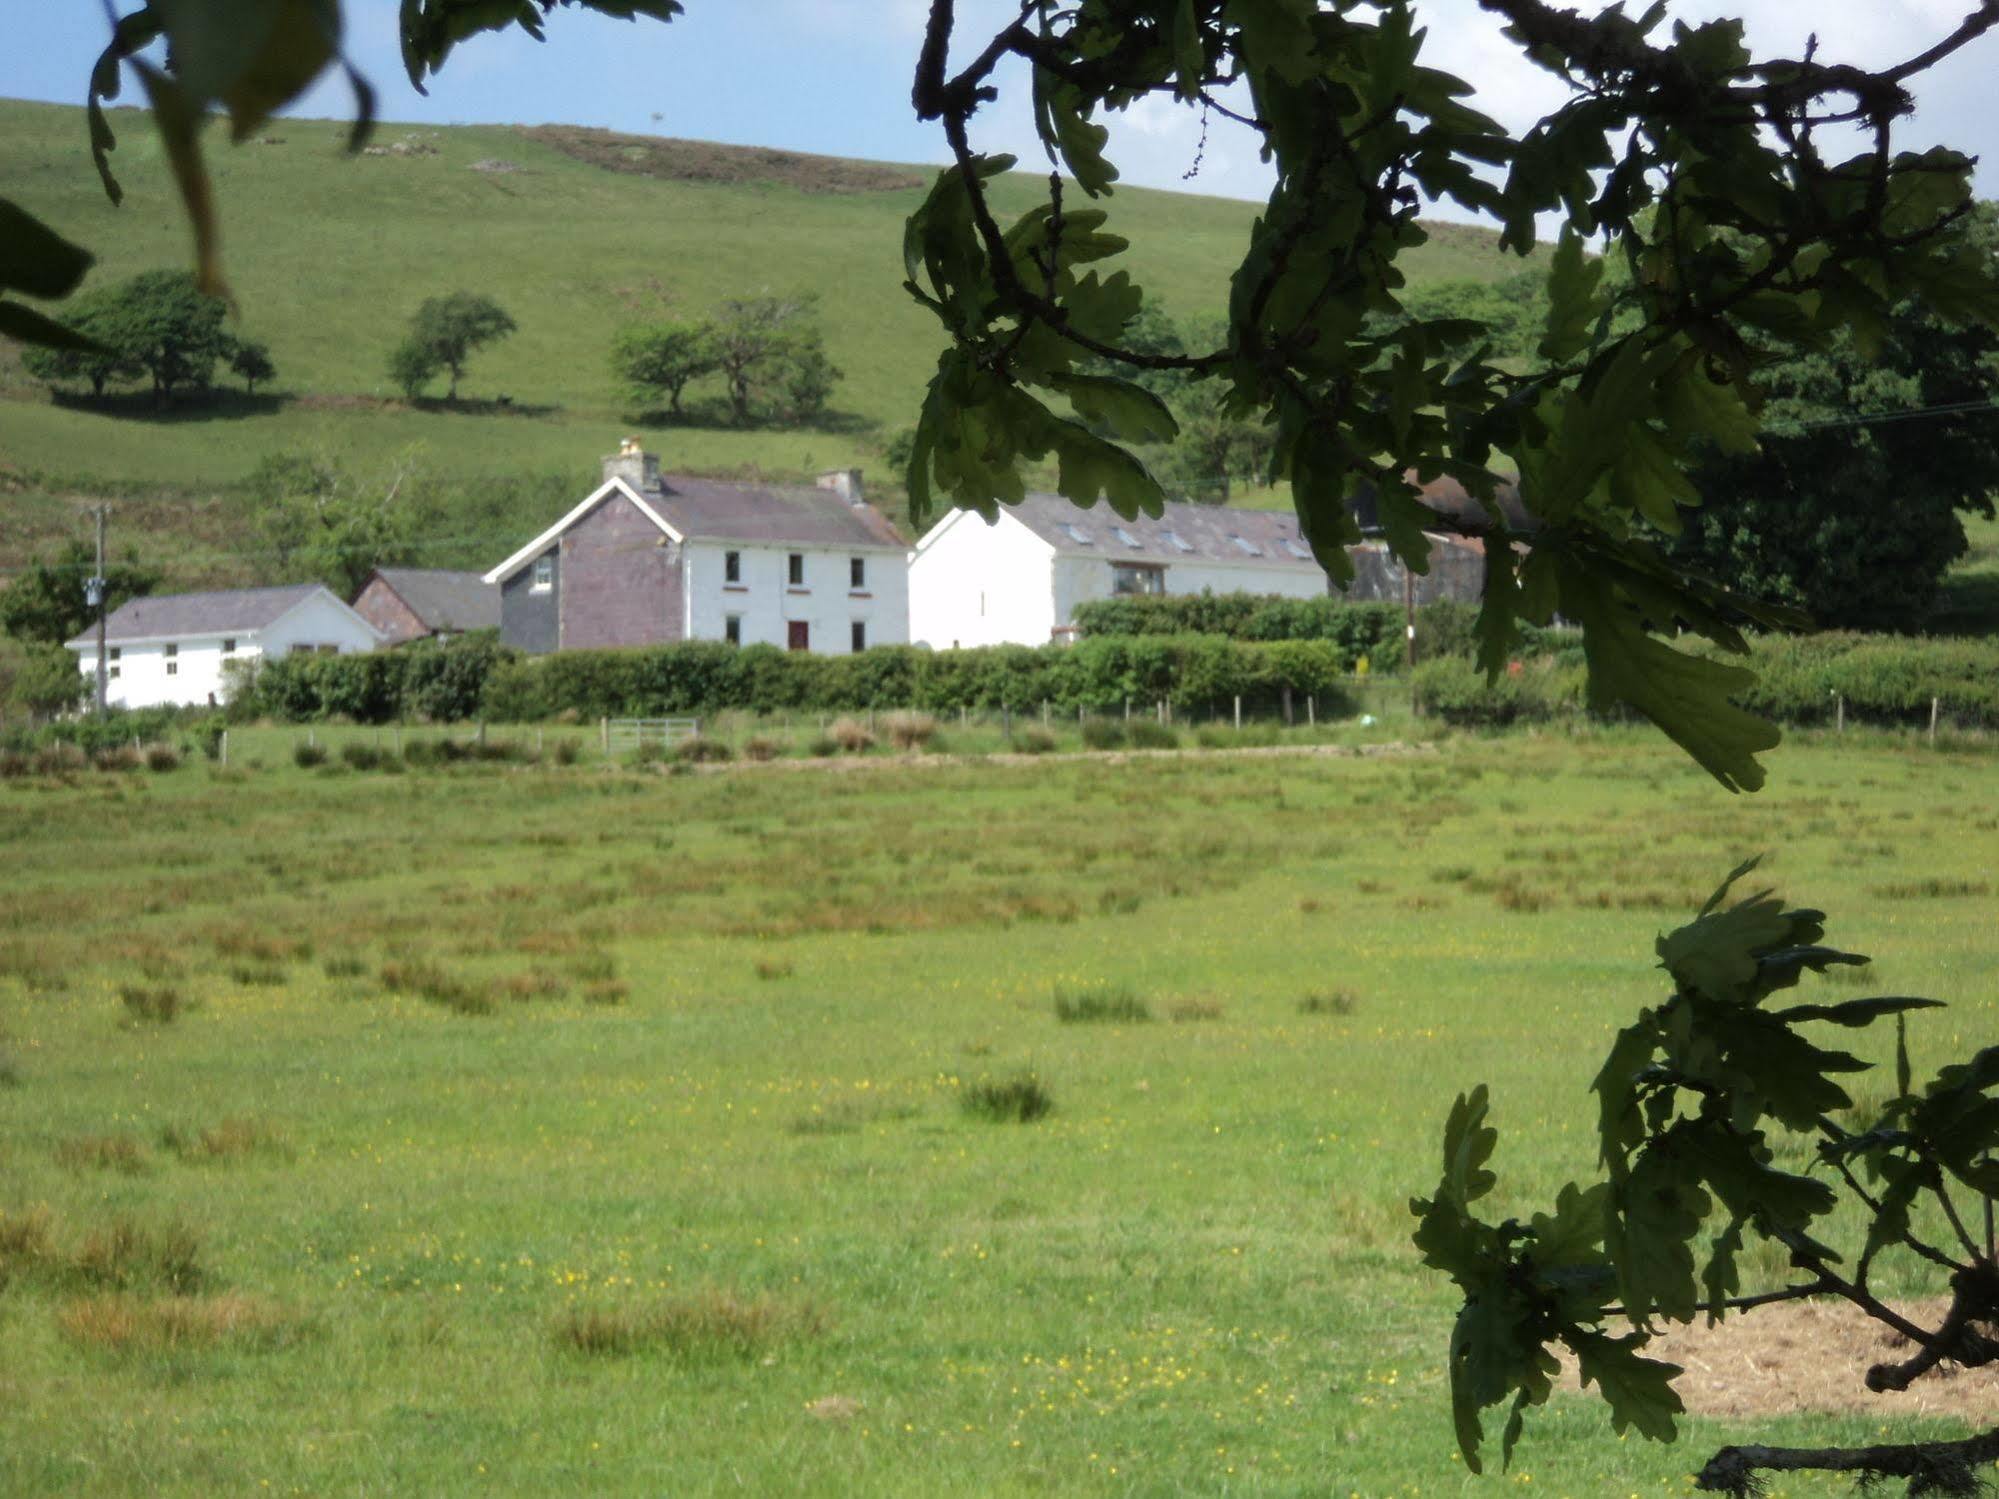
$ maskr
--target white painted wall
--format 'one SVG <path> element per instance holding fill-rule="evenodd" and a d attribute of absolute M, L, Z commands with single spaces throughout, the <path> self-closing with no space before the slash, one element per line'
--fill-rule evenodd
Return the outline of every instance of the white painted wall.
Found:
<path fill-rule="evenodd" d="M 1321 596 L 1328 592 L 1328 579 L 1315 564 L 1256 564 L 1250 558 L 1242 565 L 1199 559 L 1165 565 L 1163 594 L 1180 595 L 1243 593 L 1301 598 Z M 1054 611 L 1058 624 L 1072 624 L 1077 605 L 1113 596 L 1113 563 L 1119 560 L 1113 552 L 1101 557 L 1065 553 L 1056 559 L 1054 569 Z"/>
<path fill-rule="evenodd" d="M 912 557 L 909 570 L 910 634 L 915 643 L 939 649 L 968 648 L 1006 643 L 1048 644 L 1057 621 L 1053 572 L 1056 560 L 1053 548 L 1004 509 L 993 524 L 968 511 L 952 512 L 924 537 Z"/>
<path fill-rule="evenodd" d="M 166 705 L 183 706 L 225 702 L 227 684 L 223 669 L 230 663 L 254 661 L 264 656 L 279 657 L 300 646 L 335 645 L 341 654 L 376 650 L 379 640 L 371 628 L 327 592 L 312 595 L 265 629 L 226 637 L 219 635 L 113 644 L 106 698 L 109 704 L 135 708 Z M 77 650 L 80 671 L 95 688 L 96 651 L 94 640 Z"/>
<path fill-rule="evenodd" d="M 845 654 L 851 651 L 853 622 L 865 623 L 865 647 L 908 643 L 910 636 L 909 571 L 905 553 L 892 550 L 818 549 L 791 544 L 699 540 L 687 543 L 683 554 L 686 639 L 725 640 L 728 615 L 741 617 L 741 644 L 788 645 L 790 621 L 803 620 L 808 624 L 810 649 L 817 654 Z M 800 589 L 789 585 L 788 558 L 793 553 L 803 554 L 804 582 Z M 741 555 L 740 584 L 726 584 L 726 554 L 733 550 Z M 862 557 L 866 575 L 861 589 L 850 587 L 851 560 Z"/>
<path fill-rule="evenodd" d="M 208 703 L 211 696 L 218 705 L 225 700 L 224 663 L 257 659 L 260 652 L 253 636 L 235 636 L 233 652 L 224 653 L 222 637 L 193 638 L 171 642 L 175 649 L 169 657 L 166 642 L 147 642 L 112 646 L 106 692 L 107 703 L 131 708 Z M 94 690 L 96 655 L 94 643 L 78 652 L 81 671 Z"/>

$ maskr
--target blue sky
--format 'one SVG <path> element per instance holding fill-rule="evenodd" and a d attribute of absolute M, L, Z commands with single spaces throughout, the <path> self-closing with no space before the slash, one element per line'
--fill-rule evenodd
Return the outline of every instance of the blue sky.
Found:
<path fill-rule="evenodd" d="M 349 52 L 377 87 L 385 120 L 420 122 L 561 122 L 893 161 L 936 162 L 944 155 L 940 133 L 915 121 L 909 103 L 910 72 L 927 6 L 924 0 L 689 0 L 688 15 L 670 25 L 621 23 L 561 10 L 550 18 L 545 45 L 516 32 L 479 37 L 461 47 L 423 98 L 403 75 L 396 40 L 396 0 L 347 0 Z M 1948 31 L 1973 0 L 1673 0 L 1674 16 L 1694 20 L 1725 12 L 1745 16 L 1758 51 L 1801 49 L 1809 32 L 1818 33 L 1821 59 L 1878 66 L 1920 50 Z M 1261 198 L 1269 181 L 1244 131 L 1213 121 L 1198 179 L 1182 180 L 1196 153 L 1200 123 L 1190 111 L 1148 101 L 1115 123 L 1114 157 L 1131 183 Z M 1481 107 L 1518 129 L 1561 102 L 1560 86 L 1523 60 L 1474 0 L 1435 0 L 1420 9 L 1432 32 L 1425 59 L 1479 85 Z M 8 47 L 0 55 L 0 96 L 80 103 L 90 64 L 106 36 L 101 9 L 75 0 L 9 6 Z M 1999 55 L 1999 38 L 1989 38 L 1942 67 L 1921 86 L 1919 115 L 1905 129 L 1910 145 L 1944 141 L 1984 155 L 1999 149 L 1999 118 L 1984 98 Z M 1028 156 L 1036 150 L 1021 89 L 1014 88 L 978 121 L 979 144 Z M 962 37 L 989 36 L 1017 12 L 1013 0 L 959 0 Z M 335 80 L 317 87 L 298 113 L 339 116 L 350 109 L 345 85 Z"/>

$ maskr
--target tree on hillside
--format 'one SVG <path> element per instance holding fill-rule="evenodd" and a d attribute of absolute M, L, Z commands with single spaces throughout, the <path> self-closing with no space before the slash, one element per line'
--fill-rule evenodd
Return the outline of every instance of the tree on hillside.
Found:
<path fill-rule="evenodd" d="M 712 325 L 700 322 L 664 321 L 621 328 L 614 342 L 610 359 L 614 375 L 625 385 L 635 403 L 655 402 L 663 394 L 674 417 L 682 415 L 682 399 L 687 384 L 719 369 Z"/>
<path fill-rule="evenodd" d="M 22 352 L 22 365 L 27 374 L 53 387 L 75 384 L 87 384 L 93 397 L 102 398 L 109 383 L 138 379 L 145 371 L 133 356 L 114 345 L 108 324 L 115 293 L 99 290 L 79 295 L 66 309 L 67 326 L 86 341 L 72 346 L 28 345 Z"/>
<path fill-rule="evenodd" d="M 86 541 L 72 538 L 51 556 L 35 558 L 0 594 L 0 630 L 19 640 L 46 645 L 59 645 L 83 633 L 95 622 L 96 614 L 86 601 L 85 582 L 96 573 L 94 548 Z M 105 607 L 107 614 L 131 599 L 153 593 L 162 578 L 158 571 L 141 563 L 136 554 L 128 551 L 123 561 L 107 561 L 103 575 L 106 581 Z"/>
<path fill-rule="evenodd" d="M 352 598 L 377 566 L 410 564 L 416 560 L 417 514 L 408 494 L 417 480 L 414 457 L 403 454 L 378 475 L 357 476 L 325 457 L 290 452 L 267 456 L 251 474 L 247 487 L 255 503 L 254 522 L 272 559 L 272 578 L 280 582 L 322 582 L 344 599 Z"/>
<path fill-rule="evenodd" d="M 732 419 L 739 425 L 749 425 L 759 410 L 800 417 L 818 414 L 841 372 L 827 360 L 816 319 L 817 295 L 809 293 L 790 297 L 764 296 L 725 299 L 712 325 L 712 348 L 715 366 L 724 378 Z"/>
<path fill-rule="evenodd" d="M 230 357 L 230 371 L 245 381 L 246 394 L 254 395 L 254 386 L 259 381 L 267 381 L 276 377 L 277 371 L 267 345 L 256 341 L 243 341 L 236 345 Z"/>
<path fill-rule="evenodd" d="M 141 274 L 115 288 L 97 325 L 99 339 L 134 363 L 150 378 L 156 403 L 170 402 L 177 388 L 204 389 L 212 383 L 215 366 L 231 354 L 235 342 L 225 327 L 226 303 L 200 290 L 193 275 L 180 270 L 156 270 Z"/>
<path fill-rule="evenodd" d="M 412 400 L 440 371 L 450 376 L 446 400 L 454 400 L 471 353 L 516 331 L 514 321 L 492 298 L 463 291 L 425 300 L 411 320 L 406 340 L 391 354 L 390 375 Z"/>

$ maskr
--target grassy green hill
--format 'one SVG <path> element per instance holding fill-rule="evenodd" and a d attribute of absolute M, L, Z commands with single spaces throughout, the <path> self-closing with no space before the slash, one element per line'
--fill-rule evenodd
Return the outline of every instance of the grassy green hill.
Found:
<path fill-rule="evenodd" d="M 118 415 L 54 404 L 0 345 L 0 486 L 12 481 L 12 525 L 0 529 L 0 570 L 72 527 L 76 495 L 121 494 L 121 530 L 167 556 L 178 574 L 238 577 L 256 568 L 235 546 L 250 499 L 228 495 L 267 453 L 320 449 L 364 468 L 412 447 L 460 493 L 439 518 L 441 535 L 473 537 L 440 549 L 440 562 L 468 562 L 505 551 L 520 511 L 546 502 L 530 478 L 581 486 L 619 435 L 633 429 L 605 362 L 613 331 L 656 286 L 692 315 L 731 294 L 818 289 L 830 350 L 847 376 L 819 430 L 746 432 L 699 424 L 644 432 L 671 469 L 790 474 L 855 463 L 884 478 L 883 442 L 911 419 L 940 344 L 934 322 L 901 290 L 900 230 L 929 181 L 929 170 L 551 128 L 382 126 L 374 139 L 390 153 L 345 158 L 338 122 L 282 121 L 259 143 L 212 153 L 242 334 L 268 342 L 281 372 L 273 399 L 156 416 L 141 403 Z M 96 283 L 187 259 L 187 235 L 150 128 L 136 113 L 118 116 L 124 207 L 108 204 L 91 169 L 80 109 L 0 101 L 0 190 L 100 253 Z M 1133 273 L 1180 318 L 1219 312 L 1255 207 L 1235 201 L 1127 188 L 1111 200 L 1112 225 L 1134 240 Z M 519 334 L 475 359 L 465 397 L 511 397 L 510 411 L 411 409 L 396 399 L 383 367 L 410 314 L 424 297 L 461 288 L 492 294 L 517 318 Z M 1484 230 L 1441 224 L 1409 265 L 1414 278 L 1499 277 L 1520 269 Z M 999 208 L 1019 212 L 1041 191 L 1040 178 L 1019 174 L 999 185 Z"/>

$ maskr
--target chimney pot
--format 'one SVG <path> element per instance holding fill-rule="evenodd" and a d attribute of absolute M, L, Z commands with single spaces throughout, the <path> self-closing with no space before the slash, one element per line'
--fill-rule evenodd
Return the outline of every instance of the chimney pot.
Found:
<path fill-rule="evenodd" d="M 621 443 L 618 453 L 606 456 L 602 461 L 603 481 L 621 479 L 633 489 L 643 494 L 657 493 L 661 490 L 657 457 L 644 451 L 636 437 L 626 437 Z"/>
<path fill-rule="evenodd" d="M 858 468 L 828 470 L 820 474 L 816 481 L 818 487 L 837 493 L 851 506 L 860 506 L 866 503 L 862 470 Z"/>

